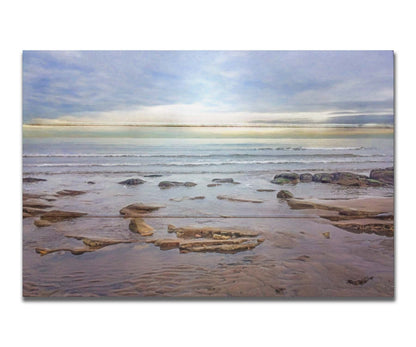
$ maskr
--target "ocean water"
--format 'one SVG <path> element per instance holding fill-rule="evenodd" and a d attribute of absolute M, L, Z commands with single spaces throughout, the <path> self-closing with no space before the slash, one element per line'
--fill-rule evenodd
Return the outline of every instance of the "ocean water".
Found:
<path fill-rule="evenodd" d="M 305 212 L 290 209 L 285 201 L 276 198 L 276 191 L 287 188 L 298 198 L 336 199 L 393 196 L 393 187 L 377 187 L 359 188 L 317 183 L 278 186 L 270 182 L 275 174 L 286 172 L 305 173 L 348 171 L 368 175 L 372 169 L 394 166 L 394 141 L 392 130 L 378 129 L 191 128 L 23 127 L 23 177 L 45 178 L 41 183 L 23 183 L 23 193 L 41 193 L 51 195 L 62 189 L 82 190 L 87 194 L 71 197 L 60 197 L 51 203 L 55 209 L 89 213 L 87 217 L 60 223 L 44 228 L 37 228 L 32 217 L 23 219 L 23 293 L 27 296 L 135 296 L 154 295 L 171 296 L 226 295 L 259 296 L 276 294 L 270 285 L 283 286 L 291 296 L 364 295 L 385 295 L 391 292 L 390 286 L 385 293 L 378 283 L 364 294 L 346 286 L 342 273 L 360 276 L 368 269 L 388 274 L 388 279 L 381 284 L 389 283 L 393 260 L 389 252 L 373 261 L 368 257 L 368 245 L 379 250 L 381 246 L 379 236 L 351 234 L 324 223 L 319 219 L 305 219 Z M 119 210 L 126 205 L 137 202 L 164 205 L 161 209 L 152 213 L 145 221 L 155 228 L 154 238 L 174 237 L 166 232 L 168 223 L 178 226 L 198 225 L 240 228 L 258 231 L 267 241 L 250 251 L 233 254 L 180 254 L 177 249 L 162 252 L 151 244 L 120 244 L 77 256 L 62 251 L 42 257 L 35 252 L 35 248 L 82 247 L 82 242 L 68 237 L 74 235 L 102 239 L 142 239 L 139 235 L 129 232 L 128 220 L 120 218 Z M 297 263 L 286 263 L 289 259 L 306 253 L 316 260 L 315 267 L 308 269 L 309 277 L 301 277 Z M 166 180 L 197 183 L 195 187 L 158 188 L 159 182 Z M 215 187 L 206 187 L 214 178 L 232 178 L 241 184 L 225 184 Z M 261 200 L 262 203 L 235 202 L 217 199 L 219 195 Z M 146 183 L 129 187 L 117 183 L 128 178 L 142 178 Z M 331 231 L 331 251 L 320 234 L 325 231 Z M 327 263 L 342 266 L 342 272 L 326 268 Z M 204 195 L 202 200 L 175 200 Z M 258 189 L 274 189 L 274 192 L 259 192 Z M 258 282 L 259 270 L 265 275 Z M 358 252 L 362 252 L 364 258 L 357 257 Z M 324 288 L 320 286 L 323 281 L 328 282 Z M 145 177 L 149 175 L 163 175 L 159 177 Z M 283 240 L 286 246 L 277 246 Z"/>
<path fill-rule="evenodd" d="M 152 174 L 230 174 L 273 173 L 282 171 L 307 172 L 349 171 L 367 173 L 374 168 L 393 166 L 393 134 L 365 134 L 358 136 L 347 129 L 337 130 L 337 134 L 328 136 L 324 131 L 319 137 L 319 130 L 296 137 L 289 131 L 275 134 L 265 131 L 262 138 L 261 129 L 249 130 L 244 129 L 239 137 L 233 129 L 220 132 L 216 129 L 210 134 L 209 130 L 198 134 L 194 128 L 184 129 L 180 131 L 167 129 L 157 132 L 158 128 L 139 128 L 135 131 L 127 127 L 124 132 L 120 130 L 110 134 L 106 128 L 85 131 L 81 128 L 78 133 L 72 129 L 52 128 L 36 132 L 32 130 L 23 133 L 23 175 L 85 175 L 116 174 L 135 174 L 140 176 Z M 156 134 L 159 137 L 148 137 Z"/>

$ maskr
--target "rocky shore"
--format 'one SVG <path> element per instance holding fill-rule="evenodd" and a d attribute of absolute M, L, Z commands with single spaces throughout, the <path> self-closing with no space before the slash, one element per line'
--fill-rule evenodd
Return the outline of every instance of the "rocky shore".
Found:
<path fill-rule="evenodd" d="M 285 184 L 296 184 L 300 182 L 305 183 L 313 182 L 331 184 L 336 184 L 344 186 L 359 187 L 375 187 L 394 184 L 394 168 L 387 168 L 385 169 L 376 169 L 371 171 L 369 176 L 356 174 L 349 172 L 319 173 L 313 175 L 309 173 L 282 173 L 275 175 L 271 183 L 282 185 Z"/>
<path fill-rule="evenodd" d="M 204 295 L 229 295 L 246 296 L 257 292 L 252 283 L 257 283 L 258 295 L 275 296 L 342 295 L 353 295 L 381 293 L 385 290 L 388 296 L 392 294 L 391 275 L 385 271 L 394 253 L 394 198 L 390 197 L 319 199 L 303 198 L 295 186 L 317 183 L 350 187 L 354 189 L 392 187 L 394 183 L 394 168 L 372 170 L 368 175 L 345 172 L 319 173 L 277 172 L 271 183 L 286 186 L 279 191 L 259 184 L 246 185 L 231 178 L 211 178 L 202 184 L 189 181 L 151 181 L 161 175 L 148 175 L 149 181 L 136 178 L 114 180 L 114 186 L 126 191 L 129 201 L 113 207 L 118 215 L 106 217 L 85 212 L 83 203 L 98 189 L 85 180 L 89 189 L 63 189 L 52 192 L 30 190 L 23 193 L 23 214 L 25 229 L 30 229 L 34 238 L 37 232 L 40 240 L 32 241 L 31 251 L 39 258 L 46 259 L 62 256 L 105 256 L 105 252 L 116 252 L 119 246 L 121 259 L 123 248 L 131 254 L 143 252 L 157 263 L 182 262 L 179 257 L 192 257 L 193 262 L 205 262 L 215 267 L 215 275 L 207 275 L 219 288 L 200 292 Z M 176 215 L 170 211 L 185 211 L 194 205 L 198 207 L 203 217 Z M 161 196 L 157 199 L 141 199 L 141 189 L 148 186 Z M 30 177 L 23 181 L 37 187 L 44 180 Z M 158 277 L 163 275 L 164 268 L 156 269 L 144 261 Z M 280 217 L 280 210 L 298 212 L 288 217 Z M 317 289 L 328 276 L 328 291 Z M 217 265 L 220 259 L 227 259 L 230 269 Z M 217 194 L 224 187 L 233 187 L 229 194 Z M 186 288 L 177 280 L 176 289 L 186 293 Z M 192 285 L 198 282 L 198 271 L 192 274 Z M 149 288 L 147 293 L 158 290 L 143 283 L 140 288 Z M 236 275 L 233 271 L 250 274 L 252 278 Z M 366 271 L 361 271 L 361 262 L 367 262 Z M 184 195 L 189 191 L 196 192 L 193 196 Z M 206 210 L 205 206 L 214 206 L 213 210 Z M 381 263 L 384 271 L 377 270 Z M 129 295 L 127 290 L 119 295 Z M 215 209 L 215 204 L 221 204 L 219 208 Z M 367 244 L 371 244 L 371 249 L 367 250 Z M 231 258 L 217 258 L 226 255 Z M 261 211 L 266 211 L 263 219 Z M 164 279 L 159 284 L 164 287 Z"/>

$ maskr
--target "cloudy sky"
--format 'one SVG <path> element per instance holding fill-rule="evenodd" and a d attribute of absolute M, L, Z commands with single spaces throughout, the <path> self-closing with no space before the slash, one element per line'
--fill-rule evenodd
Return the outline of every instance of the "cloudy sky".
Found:
<path fill-rule="evenodd" d="M 24 51 L 23 56 L 23 123 L 28 124 L 128 124 L 253 125 L 318 124 L 341 125 L 393 124 L 393 51 L 57 51 Z"/>

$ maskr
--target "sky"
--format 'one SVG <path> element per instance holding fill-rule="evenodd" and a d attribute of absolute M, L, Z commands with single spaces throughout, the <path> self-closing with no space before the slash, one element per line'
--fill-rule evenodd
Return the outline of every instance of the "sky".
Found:
<path fill-rule="evenodd" d="M 347 126 L 394 125 L 393 51 L 23 51 L 23 124 L 66 125 L 70 124 L 141 125 L 254 125 L 308 125 Z"/>

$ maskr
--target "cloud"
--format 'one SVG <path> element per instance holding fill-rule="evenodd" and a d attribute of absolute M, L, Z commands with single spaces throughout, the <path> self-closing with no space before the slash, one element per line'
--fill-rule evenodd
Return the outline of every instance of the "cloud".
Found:
<path fill-rule="evenodd" d="M 169 121 L 175 123 L 187 122 L 194 123 L 209 122 L 238 123 L 267 118 L 272 121 L 278 121 L 284 118 L 305 119 L 315 122 L 328 118 L 330 113 L 339 112 L 355 114 L 364 113 L 391 114 L 393 110 L 393 54 L 388 51 L 348 51 L 342 52 L 306 51 L 126 51 L 26 51 L 23 56 L 23 117 L 25 124 L 37 121 L 56 123 L 66 121 L 87 122 L 96 121 L 121 123 L 133 120 L 138 123 Z"/>

